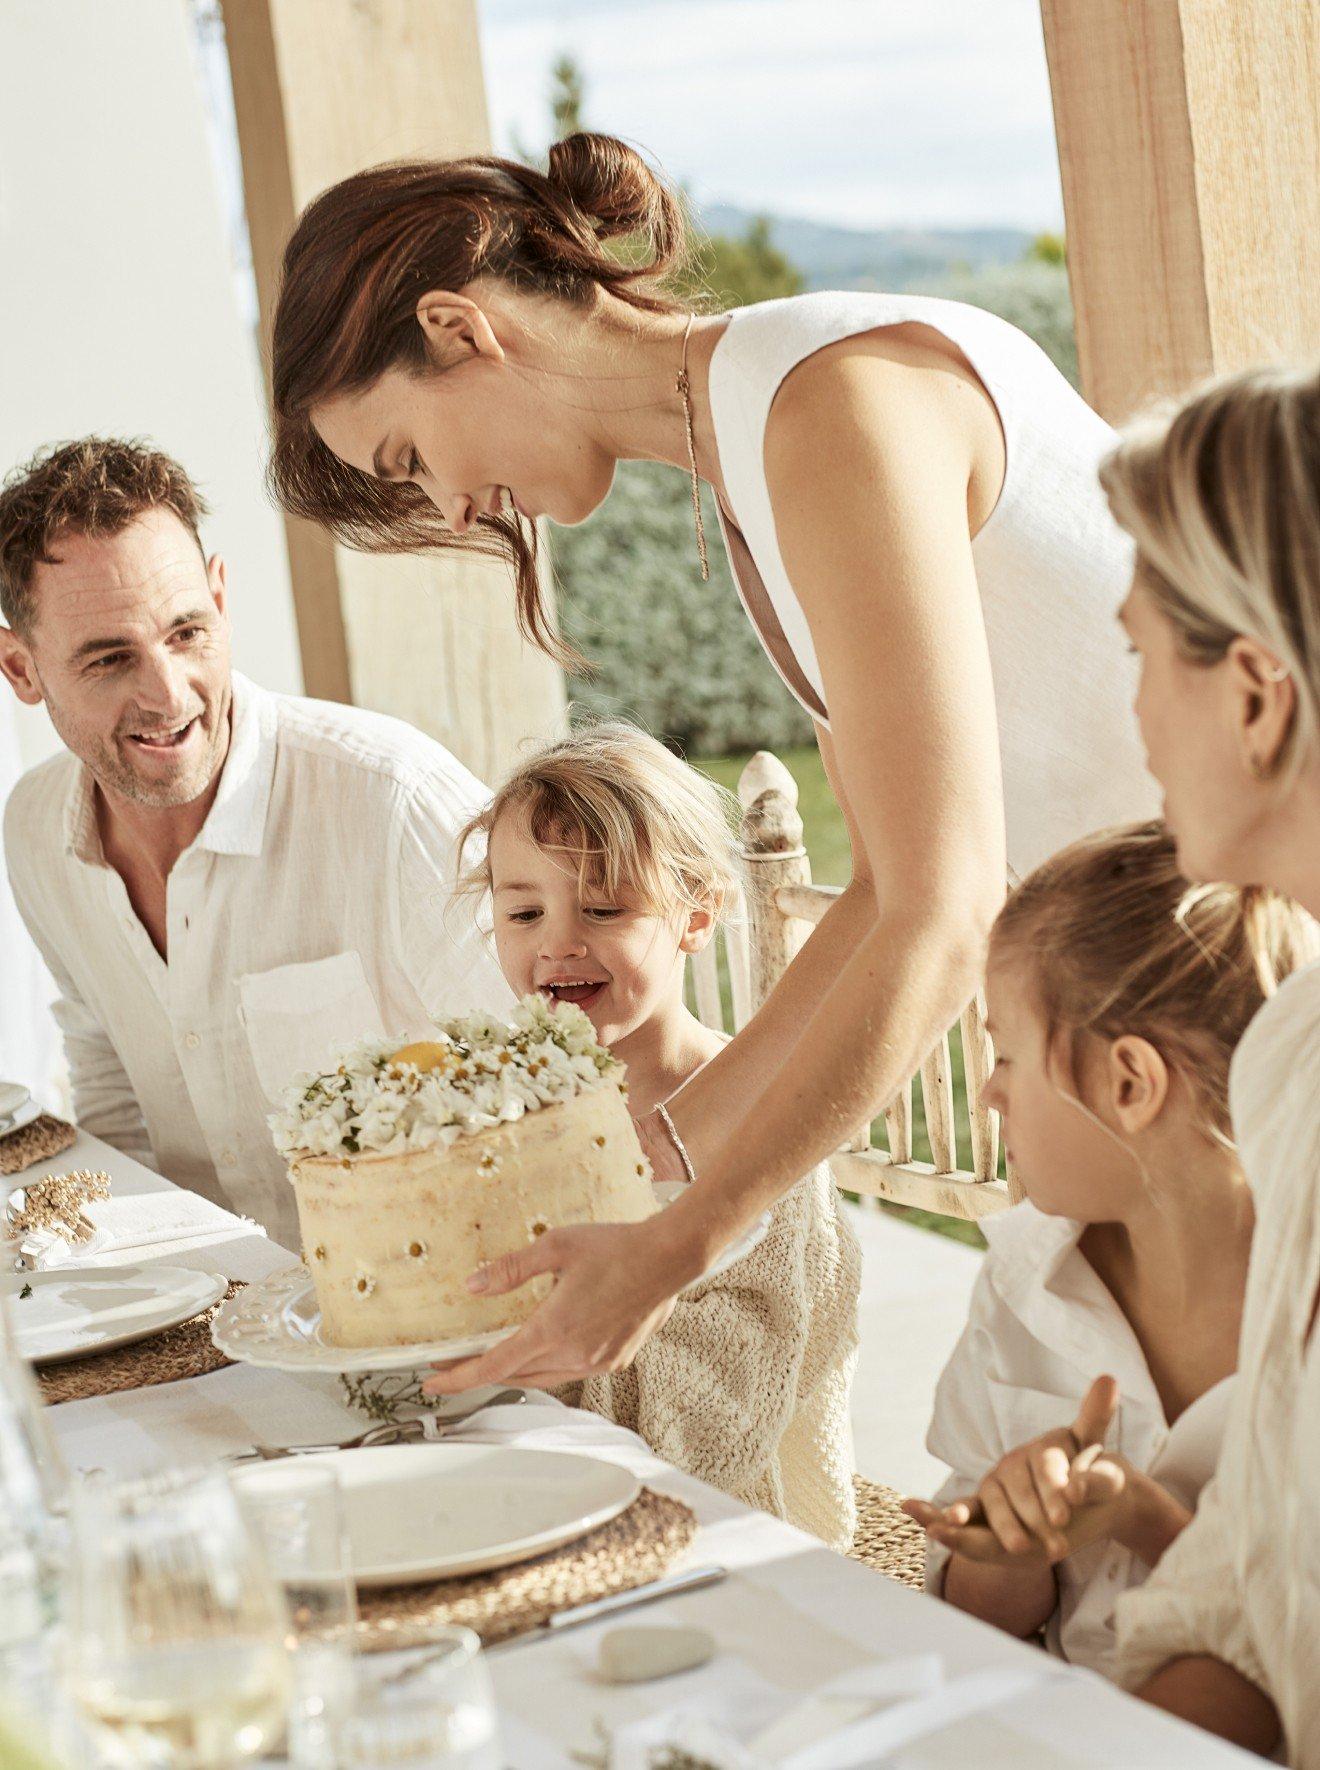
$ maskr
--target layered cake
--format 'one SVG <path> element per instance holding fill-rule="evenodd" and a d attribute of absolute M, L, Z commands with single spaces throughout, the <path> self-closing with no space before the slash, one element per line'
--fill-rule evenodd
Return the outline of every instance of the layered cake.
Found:
<path fill-rule="evenodd" d="M 649 1174 L 627 1106 L 623 1066 L 598 1044 L 588 1016 L 573 1005 L 528 996 L 508 1024 L 484 1015 L 449 1020 L 423 1042 L 365 1041 L 342 1053 L 326 1074 L 296 1076 L 270 1124 L 295 1189 L 305 1259 L 312 1273 L 325 1341 L 339 1346 L 397 1345 L 471 1335 L 523 1321 L 553 1282 L 545 1276 L 509 1295 L 485 1297 L 466 1290 L 465 1279 L 475 1268 L 555 1227 L 588 1222 L 640 1220 L 655 1209 Z"/>

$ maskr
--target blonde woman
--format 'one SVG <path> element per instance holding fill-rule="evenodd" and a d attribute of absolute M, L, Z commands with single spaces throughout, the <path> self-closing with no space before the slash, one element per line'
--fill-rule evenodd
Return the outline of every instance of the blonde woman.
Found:
<path fill-rule="evenodd" d="M 620 459 L 663 460 L 692 477 L 698 551 L 705 557 L 697 481 L 710 485 L 745 610 L 782 677 L 816 721 L 822 756 L 851 834 L 853 879 L 747 1028 L 641 1128 L 658 1172 L 698 1179 L 680 1204 L 647 1224 L 557 1232 L 484 1274 L 484 1288 L 503 1290 L 550 1270 L 559 1282 L 528 1325 L 479 1363 L 455 1366 L 450 1385 L 597 1372 L 624 1366 L 680 1289 L 744 1226 L 890 1100 L 973 993 L 1008 866 L 1021 873 L 1087 829 L 1148 815 L 1154 806 L 1129 717 L 1130 677 L 1111 617 L 1129 578 L 1130 550 L 1105 509 L 1095 471 L 1113 436 L 1030 340 L 994 316 L 956 302 L 871 294 L 819 294 L 702 316 L 665 294 L 662 274 L 681 256 L 683 221 L 678 201 L 633 150 L 605 135 L 576 135 L 552 148 L 547 173 L 492 158 L 377 168 L 349 178 L 312 202 L 289 241 L 273 335 L 274 484 L 286 508 L 326 525 L 348 544 L 386 552 L 472 546 L 513 558 L 524 631 L 556 650 L 535 562 L 533 516 L 576 524 L 602 502 Z"/>
<path fill-rule="evenodd" d="M 498 960 L 512 990 L 579 1004 L 601 1041 L 626 1063 L 631 1108 L 644 1116 L 717 1056 L 728 1041 L 702 1024 L 684 1005 L 685 959 L 708 945 L 735 886 L 738 861 L 722 791 L 637 728 L 601 723 L 545 748 L 517 767 L 464 837 L 480 834 L 483 859 L 467 883 L 490 901 Z M 824 1168 L 817 1168 L 776 1205 L 765 1240 L 726 1273 L 692 1288 L 627 1369 L 587 1379 L 564 1396 L 639 1433 L 666 1460 L 744 1501 L 807 1529 L 837 1549 L 849 1546 L 855 1528 L 848 1399 L 856 1356 L 860 1252 Z"/>
<path fill-rule="evenodd" d="M 1186 883 L 1165 827 L 1153 823 L 1099 834 L 1059 852 L 1011 894 L 992 934 L 986 990 L 998 1061 L 984 1098 L 998 1112 L 1027 1200 L 984 1226 L 990 1247 L 977 1277 L 966 1327 L 938 1384 L 928 1446 L 952 1471 L 933 1503 L 905 1503 L 930 1534 L 926 1583 L 951 1603 L 1024 1638 L 1043 1632 L 1049 1651 L 1101 1672 L 1113 1669 L 1115 1598 L 1144 1579 L 1188 1519 L 1217 1462 L 1233 1383 L 1253 1220 L 1251 1193 L 1231 1138 L 1227 1101 L 1230 1060 L 1248 1024 L 1281 980 L 1317 953 L 1315 924 L 1305 912 L 1262 891 Z M 1073 1474 L 1075 1457 L 1097 1443 L 1111 1451 L 1089 1482 Z"/>
<path fill-rule="evenodd" d="M 1320 914 L 1320 382 L 1315 374 L 1268 371 L 1227 380 L 1194 397 L 1169 419 L 1132 431 L 1104 472 L 1113 512 L 1137 543 L 1137 565 L 1122 621 L 1141 660 L 1137 715 L 1187 875 L 1271 886 Z M 1260 1752 L 1274 1750 L 1281 1724 L 1289 1762 L 1306 1770 L 1320 1768 L 1320 1366 L 1313 1339 L 1320 1288 L 1320 966 L 1295 973 L 1258 1015 L 1237 1051 L 1230 1078 L 1230 1113 L 1258 1215 L 1246 1289 L 1237 1383 L 1218 1469 L 1190 1523 L 1144 1586 L 1119 1600 L 1119 1676 L 1149 1700 Z"/>

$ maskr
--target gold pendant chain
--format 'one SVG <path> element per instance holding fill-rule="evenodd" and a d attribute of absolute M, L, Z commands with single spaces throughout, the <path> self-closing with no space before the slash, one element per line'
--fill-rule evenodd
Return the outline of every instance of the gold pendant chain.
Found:
<path fill-rule="evenodd" d="M 691 400 L 691 388 L 687 365 L 688 343 L 695 315 L 690 314 L 684 336 L 681 367 L 677 378 L 676 387 L 682 401 L 691 478 L 691 486 L 697 544 L 703 583 L 709 581 L 709 566 L 700 495 L 700 481 L 696 461 L 693 416 Z"/>

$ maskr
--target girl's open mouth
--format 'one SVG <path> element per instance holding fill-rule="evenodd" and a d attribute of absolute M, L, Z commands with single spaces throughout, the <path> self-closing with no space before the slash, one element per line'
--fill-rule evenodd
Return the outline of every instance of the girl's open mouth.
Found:
<path fill-rule="evenodd" d="M 539 986 L 541 993 L 553 1000 L 569 1002 L 585 1007 L 595 1000 L 606 986 L 605 980 L 581 981 L 563 981 L 543 984 Z"/>

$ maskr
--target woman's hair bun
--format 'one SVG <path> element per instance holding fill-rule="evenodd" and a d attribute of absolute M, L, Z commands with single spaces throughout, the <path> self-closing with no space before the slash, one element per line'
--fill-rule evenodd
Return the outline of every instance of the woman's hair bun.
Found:
<path fill-rule="evenodd" d="M 617 138 L 600 133 L 578 132 L 554 144 L 549 151 L 547 181 L 593 224 L 598 237 L 606 239 L 642 233 L 650 240 L 656 261 L 666 263 L 681 252 L 684 236 L 683 211 L 674 193 L 636 150 Z"/>

